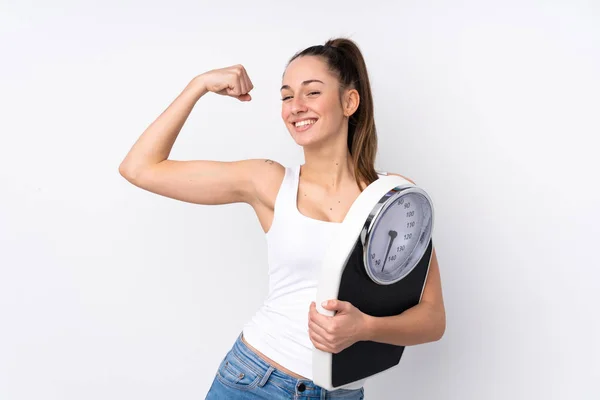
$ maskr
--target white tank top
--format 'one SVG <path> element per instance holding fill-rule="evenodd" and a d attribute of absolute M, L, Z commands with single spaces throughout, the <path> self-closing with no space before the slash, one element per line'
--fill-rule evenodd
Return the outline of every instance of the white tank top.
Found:
<path fill-rule="evenodd" d="M 312 354 L 314 347 L 308 335 L 308 317 L 310 302 L 315 301 L 322 260 L 330 240 L 340 226 L 340 223 L 323 221 L 308 217 L 300 213 L 297 207 L 297 201 L 300 165 L 285 168 L 285 175 L 275 200 L 273 221 L 269 230 L 266 234 L 268 252 L 269 276 L 268 295 L 263 304 L 251 319 L 243 328 L 243 334 L 246 341 L 260 352 L 289 370 L 312 380 Z M 363 386 L 364 381 L 352 385 L 352 388 L 359 388 Z"/>

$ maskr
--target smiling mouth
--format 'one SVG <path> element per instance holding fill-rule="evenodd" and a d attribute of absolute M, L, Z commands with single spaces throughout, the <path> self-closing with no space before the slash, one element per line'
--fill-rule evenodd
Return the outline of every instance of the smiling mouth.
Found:
<path fill-rule="evenodd" d="M 309 119 L 305 120 L 294 123 L 294 125 L 296 128 L 300 128 L 306 126 L 312 125 L 318 120 L 316 119 Z"/>

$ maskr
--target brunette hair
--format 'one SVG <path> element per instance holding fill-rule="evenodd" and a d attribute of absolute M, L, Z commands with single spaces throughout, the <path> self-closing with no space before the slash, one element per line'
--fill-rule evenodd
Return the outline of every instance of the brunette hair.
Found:
<path fill-rule="evenodd" d="M 348 128 L 348 149 L 352 156 L 356 182 L 360 189 L 364 189 L 360 182 L 365 181 L 367 185 L 378 179 L 374 166 L 377 150 L 377 136 L 374 118 L 374 110 L 371 89 L 366 65 L 360 49 L 353 40 L 345 38 L 329 39 L 324 45 L 317 45 L 309 47 L 297 53 L 289 60 L 288 65 L 298 57 L 307 56 L 318 56 L 323 58 L 332 72 L 338 76 L 340 87 L 340 97 L 345 89 L 352 88 L 357 90 L 360 98 L 357 110 L 350 116 Z"/>

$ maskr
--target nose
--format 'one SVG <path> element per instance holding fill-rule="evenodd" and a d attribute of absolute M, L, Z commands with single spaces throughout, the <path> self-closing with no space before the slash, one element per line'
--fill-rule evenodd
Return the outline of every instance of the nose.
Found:
<path fill-rule="evenodd" d="M 291 111 L 294 114 L 296 114 L 307 111 L 307 108 L 301 96 L 296 96 L 292 98 Z"/>

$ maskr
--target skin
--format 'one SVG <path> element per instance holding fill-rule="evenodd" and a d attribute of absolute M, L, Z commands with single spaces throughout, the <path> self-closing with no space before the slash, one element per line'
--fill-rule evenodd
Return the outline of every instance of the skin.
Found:
<path fill-rule="evenodd" d="M 160 195 L 186 202 L 207 205 L 246 203 L 252 207 L 264 232 L 269 232 L 273 220 L 275 200 L 285 172 L 284 166 L 274 160 L 252 159 L 228 162 L 205 160 L 177 161 L 168 158 L 175 141 L 196 103 L 208 93 L 233 97 L 239 101 L 248 102 L 253 99 L 250 95 L 253 85 L 243 66 L 239 65 L 208 71 L 193 78 L 167 109 L 156 118 L 137 140 L 119 167 L 120 174 L 133 185 Z M 361 192 L 355 181 L 351 155 L 347 148 L 348 119 L 360 105 L 360 96 L 354 88 L 346 88 L 341 95 L 337 77 L 329 71 L 323 59 L 309 56 L 296 59 L 286 69 L 282 81 L 282 99 L 281 117 L 292 138 L 304 150 L 305 164 L 301 166 L 297 207 L 299 212 L 311 218 L 337 222 L 342 222 L 349 208 Z M 308 309 L 308 332 L 313 345 L 320 350 L 337 353 L 358 341 L 367 340 L 406 346 L 439 340 L 445 332 L 445 313 L 438 262 L 434 248 L 427 280 L 420 304 L 398 315 L 387 317 L 370 317 L 349 303 L 333 299 L 322 307 L 337 312 L 333 317 L 319 314 L 313 302 Z M 292 122 L 314 117 L 318 121 L 306 132 L 297 132 Z M 299 376 L 268 359 L 270 363 L 295 376 Z"/>

